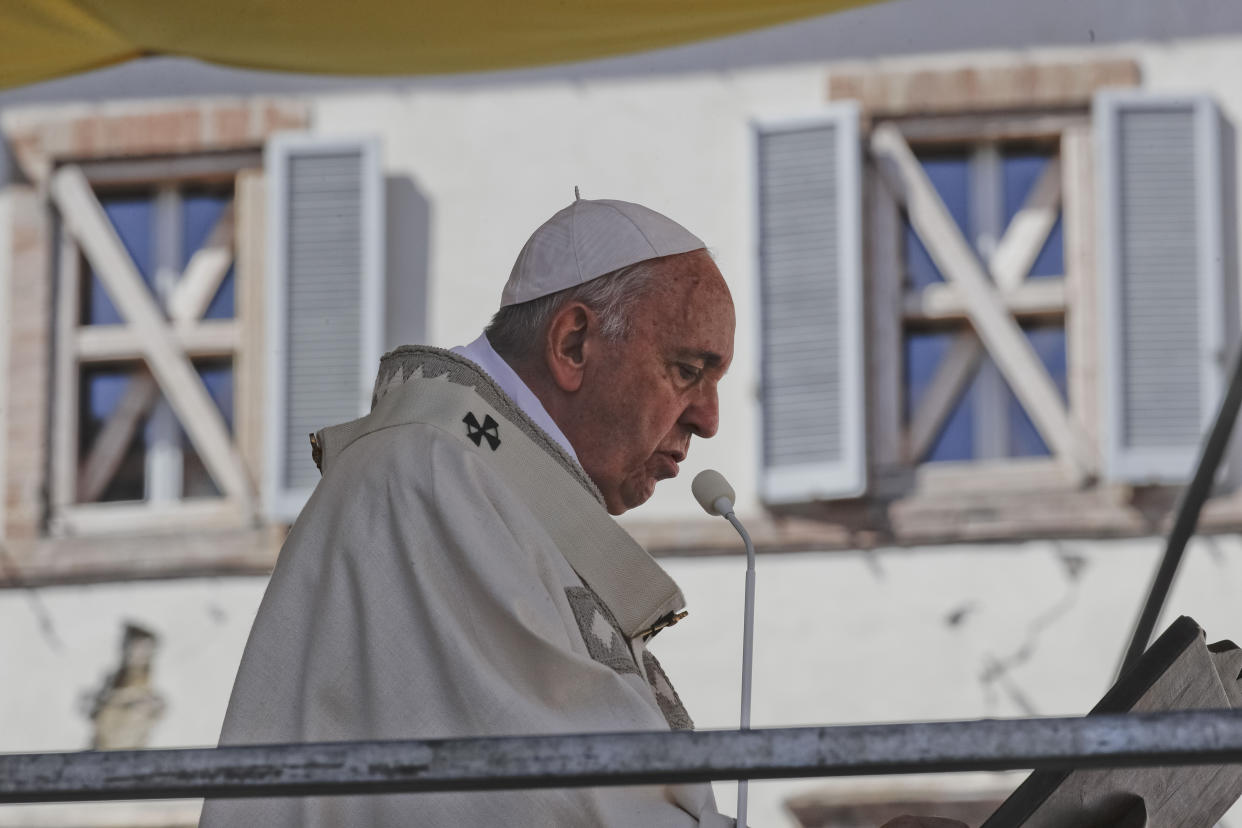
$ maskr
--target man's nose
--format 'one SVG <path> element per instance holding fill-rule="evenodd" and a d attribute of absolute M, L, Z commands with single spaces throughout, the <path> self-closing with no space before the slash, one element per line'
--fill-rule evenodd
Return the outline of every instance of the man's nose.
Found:
<path fill-rule="evenodd" d="M 681 421 L 693 434 L 705 438 L 713 437 L 718 430 L 719 420 L 718 396 L 716 386 L 713 382 L 703 386 L 684 411 Z"/>

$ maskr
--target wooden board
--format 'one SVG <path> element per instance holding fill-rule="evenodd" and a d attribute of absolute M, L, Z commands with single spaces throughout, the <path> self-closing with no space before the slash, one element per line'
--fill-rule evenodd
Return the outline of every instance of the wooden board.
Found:
<path fill-rule="evenodd" d="M 1242 766 L 1181 766 L 1177 767 L 1097 769 L 1033 772 L 985 823 L 982 828 L 1110 828 L 1117 825 L 1177 826 L 1181 828 L 1211 828 L 1242 793 Z M 1090 714 L 1112 714 L 1179 709 L 1219 709 L 1233 707 L 1242 694 L 1237 678 L 1242 652 L 1230 643 L 1207 646 L 1203 630 L 1190 617 L 1180 617 L 1148 650 L 1137 664 L 1108 691 Z M 1136 811 L 1125 812 L 1136 802 L 1132 797 L 1142 797 L 1146 821 L 1138 819 Z"/>

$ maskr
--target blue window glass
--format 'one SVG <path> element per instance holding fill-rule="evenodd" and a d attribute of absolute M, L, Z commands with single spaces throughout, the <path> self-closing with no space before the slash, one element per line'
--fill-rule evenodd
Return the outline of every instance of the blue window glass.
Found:
<path fill-rule="evenodd" d="M 182 207 L 183 255 L 181 265 L 183 272 L 194 252 L 204 245 L 214 228 L 232 200 L 228 192 L 190 191 L 183 194 Z M 230 267 L 203 316 L 208 319 L 225 319 L 234 317 L 234 266 Z"/>
<path fill-rule="evenodd" d="M 206 361 L 195 364 L 195 366 L 207 389 L 212 400 L 223 417 L 231 435 L 234 418 L 234 392 L 232 363 L 228 361 Z"/>
<path fill-rule="evenodd" d="M 1029 196 L 1039 178 L 1045 170 L 1050 160 L 1049 156 L 1027 152 L 1002 152 L 1003 181 L 1004 222 L 1007 226 Z"/>
<path fill-rule="evenodd" d="M 965 153 L 932 155 L 920 158 L 920 163 L 960 229 L 965 234 L 969 219 L 969 166 L 968 157 Z M 907 270 L 907 288 L 920 289 L 943 279 L 922 242 L 907 220 L 904 224 L 905 248 L 905 258 Z"/>
<path fill-rule="evenodd" d="M 87 457 L 108 416 L 114 411 L 124 395 L 132 378 L 132 369 L 124 367 L 92 367 L 83 370 L 80 394 L 79 429 L 79 460 Z M 139 424 L 117 471 L 100 496 L 100 501 L 130 501 L 144 499 L 145 473 L 144 423 Z"/>
<path fill-rule="evenodd" d="M 971 172 L 968 153 L 920 156 L 920 163 L 963 235 L 969 238 Z M 1001 227 L 1007 227 L 1022 206 L 1053 157 L 1051 152 L 1002 148 L 1001 157 L 1002 197 L 1004 214 L 1001 218 Z M 904 226 L 904 241 L 908 288 L 919 289 L 944 280 L 922 242 L 907 221 Z M 1064 245 L 1062 221 L 1059 216 L 1034 263 L 1029 276 L 1035 278 L 1064 275 L 1063 249 Z"/>
<path fill-rule="evenodd" d="M 1067 400 L 1067 374 L 1066 339 L 1064 327 L 1060 324 L 1025 328 L 1027 337 L 1056 386 L 1063 401 Z M 1025 410 L 1007 384 L 1006 389 L 1008 413 L 1009 457 L 1047 456 L 1051 453 Z"/>
<path fill-rule="evenodd" d="M 905 339 L 904 363 L 906 376 L 905 421 L 909 423 L 930 387 L 938 367 L 948 351 L 955 334 L 951 332 L 908 333 Z M 973 424 L 973 397 L 967 393 L 959 402 L 944 424 L 931 450 L 925 460 L 968 460 L 974 455 Z"/>
<path fill-rule="evenodd" d="M 105 213 L 145 282 L 151 286 L 154 277 L 152 267 L 153 196 L 148 193 L 103 195 L 99 199 Z M 103 283 L 88 262 L 88 270 L 83 300 L 84 324 L 104 325 L 109 324 L 119 324 L 123 321 L 108 295 Z"/>
<path fill-rule="evenodd" d="M 930 151 L 919 155 L 920 164 L 964 237 L 969 240 L 972 213 L 993 203 L 1003 212 L 986 223 L 1007 229 L 1055 158 L 1055 149 L 1025 144 L 1000 145 L 997 154 L 977 155 L 975 146 L 956 152 Z M 977 373 L 950 411 L 922 462 L 978 460 L 1000 457 L 1048 456 L 1050 451 L 1010 387 L 985 355 L 982 364 L 1000 382 L 986 381 Z M 906 423 L 923 400 L 956 334 L 969 328 L 960 323 L 952 327 L 907 331 L 904 342 Z M 1065 325 L 1058 322 L 1028 326 L 1023 330 L 1064 398 L 1066 391 Z M 908 221 L 904 228 L 907 289 L 919 290 L 944 280 Z M 1064 247 L 1062 221 L 1059 215 L 1029 274 L 1030 279 L 1064 274 Z M 980 186 L 995 180 L 998 191 L 992 194 L 1000 202 L 971 203 Z M 974 175 L 987 175 L 987 180 L 975 180 Z"/>
<path fill-rule="evenodd" d="M 1004 196 L 1004 226 L 1008 226 L 1030 194 L 1039 178 L 1045 171 L 1052 158 L 1051 153 L 1042 153 L 1010 151 L 1002 154 Z M 1062 222 L 1059 215 L 1028 276 L 1034 278 L 1063 276 L 1064 272 L 1063 250 L 1064 246 Z"/>
<path fill-rule="evenodd" d="M 1050 451 L 1006 381 L 1000 398 L 986 399 L 977 373 L 951 411 L 922 462 L 981 460 L 975 441 L 976 423 L 981 404 L 1004 411 L 1005 457 L 1049 456 Z M 905 421 L 909 423 L 930 386 L 955 334 L 951 332 L 912 333 L 906 335 L 904 344 L 906 400 Z M 1067 394 L 1065 332 L 1061 323 L 1024 328 L 1027 337 L 1064 399 Z"/>
<path fill-rule="evenodd" d="M 154 286 L 154 240 L 155 194 L 149 191 L 141 193 L 100 194 L 99 199 L 104 211 L 148 286 Z M 227 191 L 188 190 L 183 193 L 181 203 L 182 254 L 180 264 L 182 272 L 195 251 L 201 248 L 231 201 L 231 193 Z M 123 320 L 113 304 L 101 280 L 89 264 L 83 304 L 83 324 L 93 325 L 120 324 Z M 234 317 L 234 268 L 230 267 L 204 315 L 207 319 L 224 319 Z"/>
<path fill-rule="evenodd" d="M 153 290 L 154 281 L 156 198 L 153 190 L 98 195 L 101 206 L 145 283 Z M 124 396 L 137 366 L 131 364 L 123 366 L 85 366 L 81 367 L 79 453 L 81 458 L 88 456 L 94 441 Z M 182 191 L 179 206 L 181 255 L 179 263 L 182 275 L 194 253 L 203 246 L 230 204 L 230 190 L 194 188 Z M 141 500 L 145 497 L 148 415 L 138 424 L 117 473 L 102 494 L 101 500 Z M 215 359 L 196 362 L 195 367 L 231 434 L 234 421 L 234 391 L 232 361 Z M 87 261 L 83 281 L 82 325 L 123 324 L 101 280 Z M 182 496 L 187 497 L 221 494 L 183 431 L 181 437 L 184 478 Z M 234 271 L 230 268 L 206 311 L 205 318 L 232 318 L 234 314 Z"/>

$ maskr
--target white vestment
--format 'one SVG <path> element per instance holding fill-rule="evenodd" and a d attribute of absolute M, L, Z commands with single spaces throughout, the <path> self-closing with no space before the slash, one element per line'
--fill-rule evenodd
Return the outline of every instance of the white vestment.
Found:
<path fill-rule="evenodd" d="M 659 665 L 644 646 L 644 636 L 683 607 L 684 599 L 672 578 L 607 514 L 598 491 L 581 467 L 470 361 L 440 349 L 406 347 L 387 355 L 381 365 L 371 414 L 319 433 L 317 451 L 325 475 L 289 534 L 257 615 L 229 704 L 220 744 L 431 738 L 686 728 L 693 726 Z M 717 813 L 709 785 L 687 785 L 207 801 L 201 828 L 327 828 L 331 826 L 725 826 L 734 822 Z"/>

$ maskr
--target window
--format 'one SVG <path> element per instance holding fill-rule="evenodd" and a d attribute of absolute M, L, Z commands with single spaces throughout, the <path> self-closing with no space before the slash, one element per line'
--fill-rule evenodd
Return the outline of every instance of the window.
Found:
<path fill-rule="evenodd" d="M 292 522 L 318 479 L 306 434 L 366 412 L 383 336 L 383 195 L 377 142 L 285 134 L 270 140 L 263 171 L 179 158 L 118 166 L 113 162 L 62 166 L 51 178 L 51 193 L 61 219 L 57 315 L 51 528 L 62 534 L 128 531 L 160 526 L 252 526 L 261 511 L 276 523 Z M 249 166 L 261 162 L 256 153 L 239 157 Z"/>
<path fill-rule="evenodd" d="M 1088 435 L 1070 405 L 1082 392 L 1073 386 L 1088 364 L 1078 359 L 1089 333 L 1072 329 L 1067 294 L 1083 289 L 1082 254 L 1066 241 L 1083 237 L 1065 218 L 1083 216 L 1088 207 L 1066 183 L 1065 146 L 1075 155 L 1070 167 L 1082 170 L 1086 113 L 1062 114 L 1052 121 L 1015 115 L 930 129 L 925 119 L 873 122 L 865 156 L 829 152 L 830 143 L 813 144 L 806 123 L 768 125 L 758 131 L 764 350 L 763 385 L 765 501 L 774 504 L 907 494 L 930 476 L 958 475 L 955 485 L 991 486 L 979 469 L 1023 464 L 1060 483 L 1076 484 L 1092 474 Z M 836 106 L 820 132 L 833 131 L 854 147 L 857 110 Z M 863 212 L 866 257 L 850 246 Z M 844 184 L 853 174 L 864 178 L 867 199 Z M 843 477 L 841 457 L 856 457 L 856 474 Z M 842 427 L 863 400 L 854 428 Z M 816 450 L 825 458 L 812 468 Z M 857 321 L 866 315 L 866 336 Z"/>
<path fill-rule="evenodd" d="M 119 573 L 174 574 L 211 568 L 230 571 L 269 572 L 283 532 L 260 519 L 257 493 L 267 473 L 263 460 L 266 328 L 264 322 L 268 246 L 266 146 L 276 132 L 306 130 L 311 120 L 306 102 L 262 97 L 116 102 L 105 107 L 7 109 L 2 132 L 27 185 L 11 183 L 8 193 L 21 204 L 8 217 L 30 254 L 15 260 L 10 274 L 16 335 L 11 337 L 9 391 L 20 388 L 9 429 L 5 529 L 13 562 L 29 578 L 114 577 Z"/>
<path fill-rule="evenodd" d="M 1064 238 L 1059 200 L 1061 177 L 1058 146 L 1052 142 L 988 142 L 914 151 L 919 164 L 968 245 L 986 267 L 988 277 L 1009 296 L 1026 289 L 1046 300 L 1014 308 L 1023 333 L 1056 387 L 1062 404 L 1068 403 L 1064 295 Z M 902 221 L 904 247 L 902 390 L 905 425 L 911 436 L 907 459 L 914 463 L 1051 456 L 1051 451 L 992 357 L 986 352 L 963 309 L 952 312 L 952 290 L 907 216 Z"/>
<path fill-rule="evenodd" d="M 873 381 L 891 385 L 890 397 L 900 401 L 900 420 L 887 432 L 900 446 L 886 457 L 892 465 L 918 472 L 904 485 L 931 493 L 939 480 L 960 489 L 990 490 L 997 482 L 987 471 L 1014 478 L 1010 469 L 1022 469 L 1025 483 L 1074 488 L 1094 476 L 1097 465 L 1085 419 L 1083 380 L 1090 372 L 1094 345 L 1091 327 L 1072 324 L 1069 297 L 1089 294 L 1091 275 L 1083 249 L 1090 197 L 1067 173 L 1090 168 L 1082 137 L 1088 121 L 1085 114 L 1066 113 L 1054 120 L 1013 115 L 995 118 L 951 136 L 927 137 L 919 123 L 887 122 L 873 128 L 870 153 L 878 176 L 875 210 L 892 214 L 872 240 L 874 247 L 895 246 L 900 254 L 876 262 L 871 277 L 878 283 L 896 282 L 900 320 L 894 327 L 900 342 L 878 338 L 871 346 L 890 355 L 881 362 L 889 368 Z M 875 314 L 890 312 L 876 305 Z"/>
<path fill-rule="evenodd" d="M 236 171 L 208 177 L 149 181 L 132 174 L 122 181 L 88 181 L 90 167 L 66 166 L 53 175 L 52 192 L 61 217 L 57 294 L 56 377 L 52 529 L 64 533 L 141 529 L 146 523 L 172 520 L 243 526 L 254 512 L 253 474 L 238 449 L 238 364 L 244 354 L 242 317 L 254 317 L 252 309 L 244 309 L 234 235 L 238 221 Z"/>
<path fill-rule="evenodd" d="M 78 502 L 145 501 L 155 503 L 222 494 L 165 397 L 159 392 L 141 360 L 96 361 L 91 353 L 80 353 L 79 460 L 83 473 L 77 488 Z M 98 194 L 100 205 L 157 304 L 172 318 L 179 288 L 183 297 L 195 279 L 205 279 L 201 294 L 211 293 L 201 320 L 233 320 L 235 311 L 235 269 L 231 261 L 232 185 L 213 187 L 172 185 Z M 205 354 L 191 354 L 192 363 L 232 437 L 234 416 L 232 353 Z M 84 257 L 79 266 L 83 299 L 77 325 L 82 329 L 118 328 L 126 323 L 110 299 L 99 274 Z M 213 258 L 211 274 L 200 276 L 207 256 Z M 194 270 L 188 268 L 196 253 L 200 259 Z M 190 314 L 178 309 L 179 321 Z"/>
<path fill-rule="evenodd" d="M 1208 98 L 1098 89 L 1092 79 L 1102 74 L 1138 82 L 1132 65 L 992 68 L 982 86 L 974 70 L 834 76 L 830 87 L 857 99 L 855 108 L 834 103 L 813 141 L 806 119 L 757 129 L 757 189 L 762 340 L 763 498 L 778 513 L 825 517 L 882 542 L 1143 530 L 1123 484 L 1160 485 L 1185 481 L 1223 390 L 1223 354 L 1238 332 L 1236 280 L 1225 276 L 1235 258 L 1218 110 Z M 839 474 L 852 445 L 866 448 L 856 475 Z M 844 429 L 850 400 L 865 401 L 859 428 Z M 860 218 L 862 256 L 844 256 Z M 860 341 L 847 335 L 859 315 L 866 319 Z M 839 140 L 858 141 L 859 155 L 840 152 Z M 862 295 L 862 313 L 848 297 Z"/>

